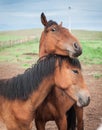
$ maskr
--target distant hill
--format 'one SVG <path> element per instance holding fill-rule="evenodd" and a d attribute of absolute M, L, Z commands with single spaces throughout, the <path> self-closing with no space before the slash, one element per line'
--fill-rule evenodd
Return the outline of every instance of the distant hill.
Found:
<path fill-rule="evenodd" d="M 102 31 L 94 31 L 80 30 L 72 30 L 72 32 L 75 36 L 79 38 L 79 40 L 91 40 L 92 41 L 97 40 L 101 40 L 102 42 Z"/>
<path fill-rule="evenodd" d="M 4 31 L 0 32 L 0 41 L 6 41 L 10 40 L 21 39 L 26 37 L 33 36 L 39 38 L 40 38 L 41 34 L 41 33 L 43 29 L 30 29 L 26 30 L 22 30 L 10 31 Z M 72 32 L 78 39 L 82 41 L 91 40 L 91 41 L 96 40 L 102 40 L 102 31 L 93 31 L 79 30 L 72 30 Z"/>

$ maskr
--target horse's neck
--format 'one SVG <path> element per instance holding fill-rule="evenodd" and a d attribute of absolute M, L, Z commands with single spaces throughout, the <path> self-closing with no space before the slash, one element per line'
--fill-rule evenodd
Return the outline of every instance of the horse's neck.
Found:
<path fill-rule="evenodd" d="M 73 100 L 67 95 L 66 94 L 64 91 L 56 87 L 55 86 L 55 90 L 54 93 L 59 105 L 58 105 L 59 107 L 61 103 L 63 107 L 63 110 L 67 110 L 76 102 Z M 60 97 L 60 98 L 59 99 L 59 97 Z M 65 102 L 66 102 L 66 103 L 65 104 Z"/>
<path fill-rule="evenodd" d="M 39 57 L 43 57 L 43 56 L 47 55 L 47 54 L 43 45 L 42 45 L 40 49 L 39 47 Z"/>
<path fill-rule="evenodd" d="M 44 43 L 45 37 L 45 35 L 43 31 L 40 39 L 39 52 L 39 57 L 45 56 L 46 55 L 46 51 L 45 48 L 46 48 Z"/>
<path fill-rule="evenodd" d="M 49 77 L 45 78 L 39 86 L 37 90 L 33 92 L 32 97 L 31 95 L 31 100 L 35 110 L 36 110 L 37 107 L 41 104 L 48 94 L 52 88 L 52 87 L 54 84 L 54 80 L 53 76 L 47 76 Z"/>
<path fill-rule="evenodd" d="M 58 86 L 54 86 L 54 87 L 47 98 L 47 102 L 51 102 L 49 103 L 52 104 L 55 108 L 56 106 L 56 109 L 59 109 L 60 113 L 62 110 L 60 110 L 63 109 L 65 111 L 71 107 L 75 102 L 75 101 L 71 99 L 68 95 L 66 95 L 64 91 L 59 88 L 56 87 Z M 57 108 L 59 106 L 62 105 L 61 109 L 60 108 Z M 55 103 L 55 99 L 57 102 L 58 103 Z"/>

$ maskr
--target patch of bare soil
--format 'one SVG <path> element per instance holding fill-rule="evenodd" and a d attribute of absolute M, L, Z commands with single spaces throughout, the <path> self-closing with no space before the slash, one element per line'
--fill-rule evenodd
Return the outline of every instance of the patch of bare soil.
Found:
<path fill-rule="evenodd" d="M 91 94 L 91 101 L 89 105 L 89 106 L 84 108 L 84 129 L 87 130 L 97 130 L 97 129 L 102 122 L 102 77 L 98 78 L 100 79 L 95 78 L 94 74 L 102 74 L 102 65 L 83 65 L 85 64 L 82 65 L 83 69 L 83 73 L 88 86 Z M 1 63 L 0 64 L 0 79 L 13 77 L 14 76 L 17 74 L 24 72 L 24 68 L 23 70 L 19 65 L 15 64 Z M 57 130 L 57 128 L 54 122 L 48 122 L 46 126 L 46 130 Z M 35 125 L 33 129 L 34 130 L 36 130 Z"/>
<path fill-rule="evenodd" d="M 38 56 L 40 54 L 36 53 L 24 53 L 23 55 L 35 56 Z"/>

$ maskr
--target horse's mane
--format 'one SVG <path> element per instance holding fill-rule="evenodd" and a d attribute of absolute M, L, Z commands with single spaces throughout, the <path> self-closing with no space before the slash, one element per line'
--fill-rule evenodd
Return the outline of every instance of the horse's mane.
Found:
<path fill-rule="evenodd" d="M 0 80 L 0 96 L 2 96 L 6 98 L 11 100 L 18 99 L 26 100 L 33 91 L 38 88 L 39 84 L 41 83 L 44 78 L 52 74 L 53 74 L 53 73 L 55 69 L 56 60 L 58 60 L 60 66 L 62 65 L 62 61 L 65 60 L 70 64 L 79 68 L 81 68 L 80 63 L 78 59 L 71 59 L 68 57 L 56 55 L 49 55 L 45 57 L 39 59 L 36 64 L 35 64 L 30 68 L 26 70 L 23 74 L 17 75 L 17 76 L 7 80 Z"/>

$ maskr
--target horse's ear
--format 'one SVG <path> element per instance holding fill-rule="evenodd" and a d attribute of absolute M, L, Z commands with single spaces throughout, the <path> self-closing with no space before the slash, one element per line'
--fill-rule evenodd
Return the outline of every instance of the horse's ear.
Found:
<path fill-rule="evenodd" d="M 62 27 L 62 23 L 63 24 L 61 20 L 61 23 L 58 25 Z"/>
<path fill-rule="evenodd" d="M 41 21 L 44 26 L 48 25 L 47 24 L 47 20 L 45 15 L 42 11 L 41 16 Z"/>

